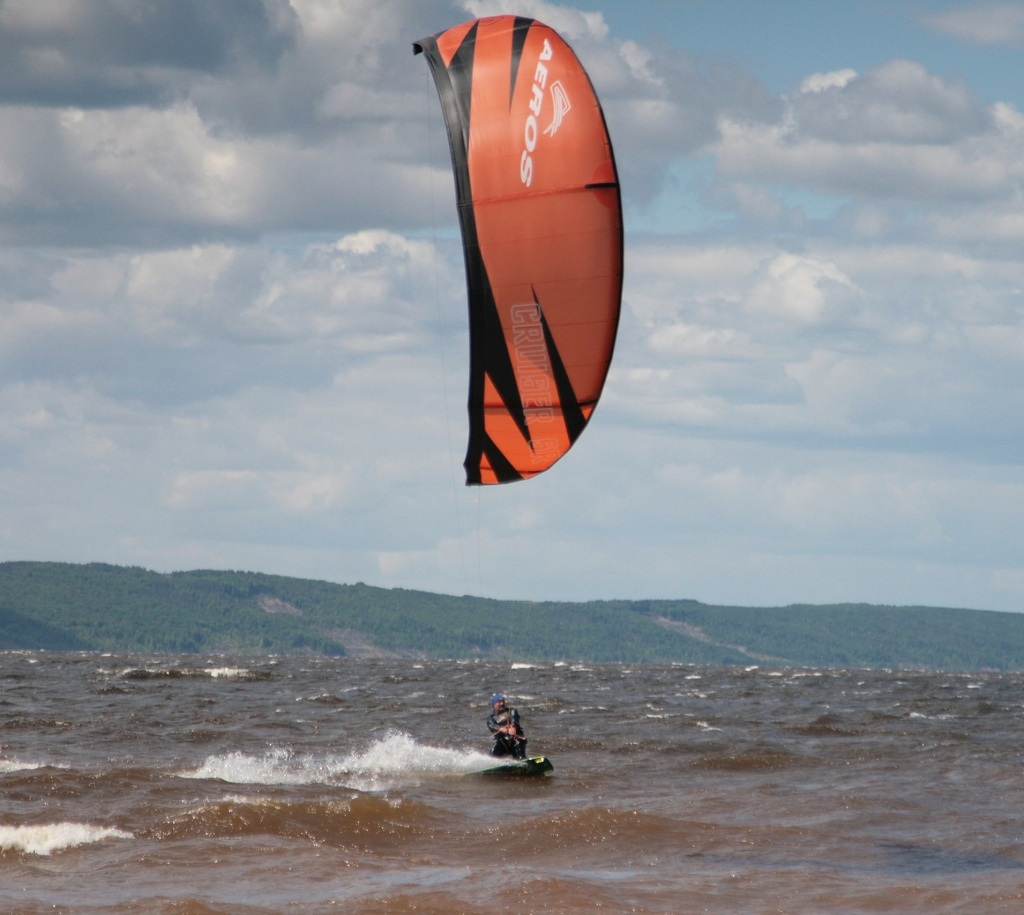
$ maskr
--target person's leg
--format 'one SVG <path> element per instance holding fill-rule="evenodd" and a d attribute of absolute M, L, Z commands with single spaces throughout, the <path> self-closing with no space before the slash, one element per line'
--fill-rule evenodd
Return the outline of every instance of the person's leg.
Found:
<path fill-rule="evenodd" d="M 508 755 L 513 752 L 513 748 L 509 746 L 508 739 L 504 734 L 495 738 L 491 751 L 491 755 L 495 757 L 502 757 Z"/>

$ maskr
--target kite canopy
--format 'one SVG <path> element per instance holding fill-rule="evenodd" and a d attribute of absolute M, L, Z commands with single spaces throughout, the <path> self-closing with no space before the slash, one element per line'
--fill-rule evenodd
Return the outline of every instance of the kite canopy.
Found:
<path fill-rule="evenodd" d="M 529 478 L 548 468 L 573 445 L 592 415 L 609 369 L 619 317 L 622 285 L 623 239 L 620 192 L 612 150 L 601 108 L 587 74 L 568 45 L 550 28 L 528 17 L 500 16 L 474 20 L 415 43 L 415 53 L 425 53 L 443 106 L 452 156 L 467 273 L 470 327 L 469 444 L 466 459 L 467 485 L 503 483 Z"/>

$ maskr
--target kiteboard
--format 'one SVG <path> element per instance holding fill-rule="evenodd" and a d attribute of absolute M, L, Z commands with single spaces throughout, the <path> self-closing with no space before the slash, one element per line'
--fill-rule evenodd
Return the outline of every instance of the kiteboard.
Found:
<path fill-rule="evenodd" d="M 518 760 L 511 760 L 489 768 L 468 773 L 467 774 L 477 776 L 538 776 L 549 775 L 553 770 L 553 765 L 547 757 L 534 757 Z"/>

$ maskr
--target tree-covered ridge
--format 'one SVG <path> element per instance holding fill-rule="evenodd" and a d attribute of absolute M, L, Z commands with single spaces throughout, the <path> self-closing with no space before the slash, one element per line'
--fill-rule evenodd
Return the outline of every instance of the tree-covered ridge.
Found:
<path fill-rule="evenodd" d="M 99 564 L 0 562 L 0 650 L 23 649 L 138 651 L 190 653 L 362 655 L 640 663 L 749 664 L 788 666 L 1024 671 L 1024 614 L 938 608 L 843 605 L 760 608 L 712 606 L 689 600 L 558 602 L 508 601 L 224 571 L 165 573 Z"/>

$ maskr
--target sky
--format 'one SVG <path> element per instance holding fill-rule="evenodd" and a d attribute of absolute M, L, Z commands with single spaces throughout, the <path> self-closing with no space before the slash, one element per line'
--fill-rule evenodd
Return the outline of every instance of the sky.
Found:
<path fill-rule="evenodd" d="M 103 562 L 158 570 L 229 569 L 449 593 L 536 600 L 687 598 L 732 605 L 857 602 L 1024 611 L 1024 3 L 854 0 L 628 0 L 290 0 L 0 0 L 0 560 Z M 411 43 L 474 17 L 514 11 L 554 26 L 578 53 L 601 99 L 620 171 L 625 213 L 625 277 L 619 341 L 601 402 L 576 446 L 546 474 L 501 487 L 464 487 L 468 369 L 465 278 L 444 123 L 428 68 Z"/>

